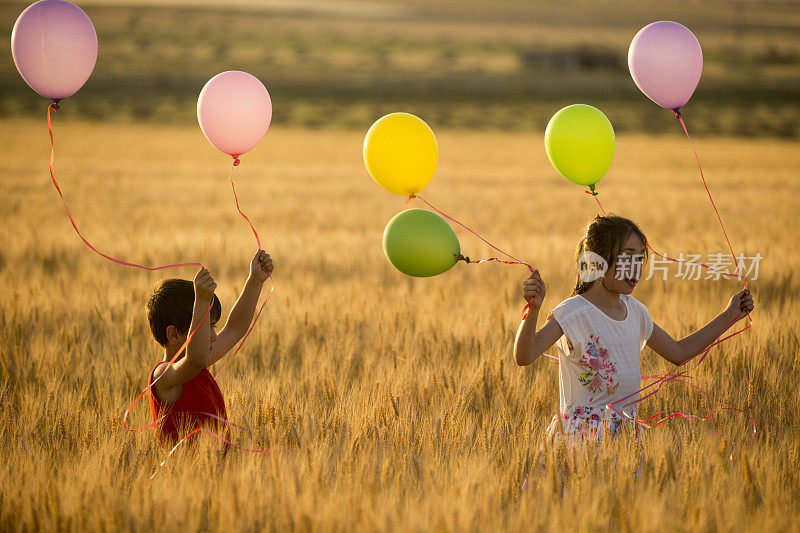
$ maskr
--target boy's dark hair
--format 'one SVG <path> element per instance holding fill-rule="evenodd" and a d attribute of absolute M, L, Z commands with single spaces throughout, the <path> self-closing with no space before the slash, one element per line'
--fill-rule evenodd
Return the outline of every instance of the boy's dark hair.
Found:
<path fill-rule="evenodd" d="M 167 327 L 173 324 L 182 334 L 188 334 L 191 323 L 194 300 L 194 286 L 192 282 L 184 279 L 171 278 L 163 281 L 157 286 L 147 303 L 147 314 L 151 332 L 156 341 L 164 348 L 167 343 Z M 217 322 L 221 315 L 221 304 L 215 294 L 209 318 L 211 323 Z"/>
<path fill-rule="evenodd" d="M 647 238 L 635 222 L 623 217 L 614 215 L 596 216 L 588 224 L 584 234 L 576 249 L 576 264 L 580 259 L 581 254 L 586 251 L 594 252 L 603 258 L 607 263 L 609 269 L 613 269 L 616 259 L 629 236 L 634 233 L 641 239 L 645 250 L 643 262 L 647 260 L 649 255 Z M 589 290 L 593 282 L 586 282 L 578 275 L 572 296 L 582 294 Z"/>

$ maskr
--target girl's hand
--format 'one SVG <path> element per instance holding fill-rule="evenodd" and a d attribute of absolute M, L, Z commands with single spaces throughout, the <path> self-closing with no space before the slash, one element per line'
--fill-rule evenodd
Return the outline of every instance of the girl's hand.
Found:
<path fill-rule="evenodd" d="M 738 319 L 742 318 L 751 312 L 754 308 L 754 304 L 753 297 L 749 289 L 744 289 L 732 296 L 725 311 L 728 315 L 730 320 Z"/>
<path fill-rule="evenodd" d="M 529 304 L 529 309 L 537 309 L 541 307 L 546 291 L 544 283 L 537 269 L 523 282 L 523 297 Z"/>
<path fill-rule="evenodd" d="M 264 282 L 270 276 L 274 269 L 273 262 L 269 255 L 263 250 L 259 250 L 255 255 L 250 266 L 250 277 L 260 282 Z"/>

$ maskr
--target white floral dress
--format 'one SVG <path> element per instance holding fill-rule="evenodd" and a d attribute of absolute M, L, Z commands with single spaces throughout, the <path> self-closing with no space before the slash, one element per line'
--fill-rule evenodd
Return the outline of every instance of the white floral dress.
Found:
<path fill-rule="evenodd" d="M 637 425 L 605 405 L 633 394 L 631 398 L 613 407 L 632 417 L 636 416 L 635 405 L 623 407 L 623 405 L 636 400 L 641 386 L 640 364 L 641 352 L 653 331 L 653 322 L 645 305 L 630 295 L 619 295 L 628 310 L 623 320 L 614 320 L 580 294 L 563 301 L 550 312 L 565 333 L 556 343 L 559 361 L 560 414 L 554 416 L 547 430 L 547 435 L 588 436 L 601 440 L 606 432 L 613 436 L 623 425 L 633 429 Z"/>

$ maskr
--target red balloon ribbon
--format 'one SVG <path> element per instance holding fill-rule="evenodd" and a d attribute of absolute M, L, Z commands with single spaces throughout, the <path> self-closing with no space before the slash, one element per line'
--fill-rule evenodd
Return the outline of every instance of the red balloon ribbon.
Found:
<path fill-rule="evenodd" d="M 236 207 L 239 213 L 248 223 L 255 237 L 257 242 L 258 250 L 262 250 L 260 239 L 258 234 L 252 223 L 248 217 L 243 213 L 240 207 L 239 202 L 238 196 L 235 189 L 234 182 L 232 177 L 234 169 L 240 162 L 237 156 L 233 155 L 234 160 L 232 165 L 228 176 L 228 180 L 230 181 L 235 201 Z"/>
<path fill-rule="evenodd" d="M 495 261 L 506 264 L 518 264 L 526 266 L 530 272 L 536 272 L 533 266 L 515 257 L 509 253 L 499 248 L 483 237 L 471 228 L 458 220 L 450 216 L 436 207 L 419 195 L 413 194 L 408 197 L 406 204 L 412 199 L 417 198 L 439 214 L 445 218 L 457 224 L 471 233 L 493 249 L 511 259 L 510 261 L 494 257 L 486 259 L 472 260 L 462 256 L 456 255 L 457 260 L 465 260 L 465 262 L 475 264 L 492 261 Z M 529 310 L 530 302 L 523 307 L 523 319 L 527 318 Z"/>
<path fill-rule="evenodd" d="M 149 267 L 117 259 L 99 251 L 82 235 L 75 222 L 68 207 L 67 203 L 55 177 L 54 164 L 54 138 L 51 117 L 51 112 L 56 113 L 59 108 L 57 100 L 47 107 L 47 122 L 51 147 L 49 169 L 52 182 L 63 202 L 66 213 L 74 229 L 86 246 L 99 255 L 112 262 L 123 265 L 150 271 L 155 271 L 169 268 L 190 266 L 203 267 L 202 263 L 182 263 L 153 267 Z"/>
<path fill-rule="evenodd" d="M 535 269 L 531 265 L 519 259 L 499 248 L 480 235 L 474 230 L 468 226 L 440 210 L 422 197 L 418 195 L 410 195 L 409 199 L 417 198 L 445 218 L 459 225 L 471 233 L 492 248 L 511 259 L 513 261 L 501 261 L 510 264 L 518 264 L 525 265 L 532 273 Z M 488 260 L 479 260 L 477 261 L 469 261 L 472 262 L 482 262 Z"/>
<path fill-rule="evenodd" d="M 251 449 L 238 446 L 219 434 L 209 429 L 202 427 L 198 427 L 189 433 L 174 445 L 172 449 L 168 452 L 166 457 L 158 465 L 159 468 L 164 467 L 167 461 L 177 449 L 182 444 L 188 440 L 193 435 L 200 432 L 206 432 L 227 445 L 244 452 L 263 454 L 273 453 L 269 450 L 263 449 Z M 247 428 L 230 422 L 210 413 L 200 412 L 196 414 L 203 414 L 231 425 L 251 435 L 253 434 Z M 156 476 L 159 470 L 155 470 L 151 475 L 146 483 L 146 486 Z M 288 452 L 291 450 L 280 450 L 283 452 Z"/>

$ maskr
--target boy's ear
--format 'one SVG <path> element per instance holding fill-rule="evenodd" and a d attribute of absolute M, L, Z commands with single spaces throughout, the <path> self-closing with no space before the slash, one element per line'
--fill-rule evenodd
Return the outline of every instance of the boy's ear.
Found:
<path fill-rule="evenodd" d="M 169 325 L 166 329 L 166 334 L 168 343 L 174 343 L 179 341 L 180 334 L 177 328 L 173 325 Z"/>

